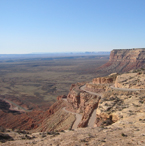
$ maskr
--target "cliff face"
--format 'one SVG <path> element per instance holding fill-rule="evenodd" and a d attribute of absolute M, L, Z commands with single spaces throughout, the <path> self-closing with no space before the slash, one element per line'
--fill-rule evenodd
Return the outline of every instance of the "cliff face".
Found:
<path fill-rule="evenodd" d="M 139 68 L 144 67 L 145 59 L 145 48 L 141 48 L 137 49 L 137 48 L 135 49 L 116 49 L 112 50 L 110 54 L 110 58 L 108 62 L 102 66 L 98 68 L 98 71 L 104 72 L 105 70 L 107 73 L 116 72 L 124 72 L 128 71 L 132 69 L 136 69 Z"/>
<path fill-rule="evenodd" d="M 91 115 L 92 115 L 93 110 L 97 108 L 100 98 L 100 96 L 98 95 L 89 94 L 89 93 L 82 90 L 81 89 L 81 85 L 77 85 L 76 83 L 76 86 L 71 87 L 71 89 L 67 97 L 67 100 L 70 105 L 71 105 L 72 109 L 68 109 L 77 112 L 78 114 L 82 114 L 82 119 L 81 119 L 79 124 L 78 127 L 87 127 L 88 125 L 89 120 Z"/>
<path fill-rule="evenodd" d="M 132 62 L 139 61 L 139 60 L 141 61 L 145 59 L 145 48 L 140 48 L 142 49 L 115 49 L 111 51 L 110 57 L 109 61 L 120 61 L 124 60 Z"/>

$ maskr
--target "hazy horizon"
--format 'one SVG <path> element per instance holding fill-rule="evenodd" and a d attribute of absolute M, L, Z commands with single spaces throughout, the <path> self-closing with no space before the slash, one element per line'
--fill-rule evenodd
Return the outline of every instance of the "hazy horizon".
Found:
<path fill-rule="evenodd" d="M 91 53 L 91 54 L 104 53 L 110 53 L 110 51 L 100 51 L 96 52 L 92 51 L 94 52 L 84 51 L 86 52 L 33 52 L 24 54 L 23 55 L 27 55 L 31 54 L 29 55 L 36 54 L 82 54 L 80 53 L 84 54 Z M 1 54 L 0 52 L 0 55 L 22 55 L 22 54 L 17 54 L 19 53 L 13 54 L 15 53 L 11 54 Z"/>

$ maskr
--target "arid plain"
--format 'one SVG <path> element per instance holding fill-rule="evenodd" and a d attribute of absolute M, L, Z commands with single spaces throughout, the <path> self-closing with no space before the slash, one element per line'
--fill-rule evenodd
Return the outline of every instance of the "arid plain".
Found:
<path fill-rule="evenodd" d="M 85 82 L 89 81 L 95 77 L 99 76 L 99 74 L 96 74 L 96 68 L 107 62 L 110 56 L 77 56 L 65 57 L 33 58 L 26 58 L 22 59 L 18 58 L 14 59 L 15 58 L 1 59 L 0 62 L 0 86 L 1 98 L 6 98 L 17 103 L 23 107 L 27 109 L 36 109 L 46 110 L 55 102 L 58 95 L 68 94 L 71 84 L 78 82 Z"/>

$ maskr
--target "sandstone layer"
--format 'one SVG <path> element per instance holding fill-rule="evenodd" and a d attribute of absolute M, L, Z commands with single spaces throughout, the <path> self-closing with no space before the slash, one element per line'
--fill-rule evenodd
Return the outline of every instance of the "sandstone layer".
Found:
<path fill-rule="evenodd" d="M 110 54 L 110 58 L 108 62 L 102 66 L 98 68 L 98 72 L 104 72 L 108 73 L 115 72 L 121 72 L 119 73 L 130 71 L 128 70 L 140 68 L 145 66 L 144 64 L 145 62 L 145 48 L 135 48 L 133 49 L 116 49 L 112 50 Z"/>

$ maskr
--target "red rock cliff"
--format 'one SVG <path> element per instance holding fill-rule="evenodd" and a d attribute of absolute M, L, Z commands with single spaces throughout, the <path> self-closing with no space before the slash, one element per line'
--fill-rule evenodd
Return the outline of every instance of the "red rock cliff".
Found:
<path fill-rule="evenodd" d="M 67 97 L 67 99 L 68 103 L 72 105 L 73 109 L 74 110 L 78 113 L 82 114 L 82 118 L 80 123 L 79 123 L 78 127 L 87 127 L 89 120 L 89 119 L 91 115 L 94 110 L 95 109 L 97 108 L 99 101 L 101 97 L 96 95 L 90 94 L 87 92 L 81 90 L 80 88 L 81 86 L 77 84 L 75 85 L 72 86 L 74 87 L 71 87 L 70 91 Z"/>
<path fill-rule="evenodd" d="M 132 69 L 135 69 L 140 68 L 145 66 L 144 64 L 145 62 L 145 48 L 136 48 L 132 49 L 116 49 L 112 50 L 110 54 L 110 58 L 108 62 L 99 68 L 98 67 L 98 71 L 104 72 L 104 71 L 108 73 L 115 72 L 124 72 L 128 71 Z"/>

